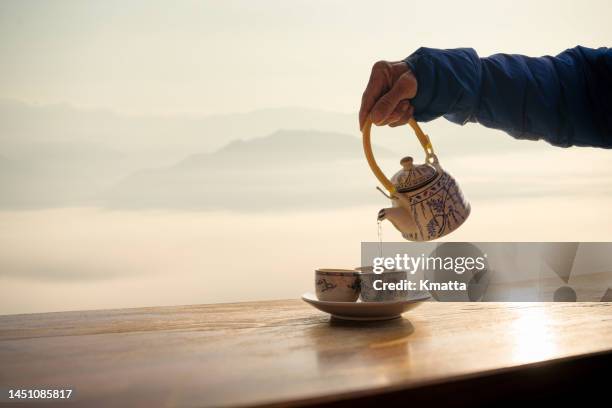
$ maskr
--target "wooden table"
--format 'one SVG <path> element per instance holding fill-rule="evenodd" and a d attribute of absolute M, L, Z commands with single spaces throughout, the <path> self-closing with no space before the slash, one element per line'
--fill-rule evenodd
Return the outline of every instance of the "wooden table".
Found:
<path fill-rule="evenodd" d="M 249 406 L 271 404 L 284 406 L 318 404 L 359 406 L 377 402 L 443 402 L 447 405 L 475 405 L 533 395 L 548 398 L 568 389 L 593 392 L 594 383 L 612 365 L 612 303 L 446 303 L 426 302 L 400 319 L 385 322 L 353 324 L 334 320 L 298 300 L 245 303 L 0 316 L 0 387 L 69 387 L 75 389 L 75 400 L 69 406 L 100 407 L 120 406 L 157 407 Z"/>

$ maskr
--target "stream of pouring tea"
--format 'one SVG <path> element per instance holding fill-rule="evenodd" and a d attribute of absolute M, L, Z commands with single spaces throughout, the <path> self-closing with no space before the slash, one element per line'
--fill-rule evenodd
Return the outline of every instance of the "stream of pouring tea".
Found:
<path fill-rule="evenodd" d="M 379 247 L 379 256 L 381 259 L 383 255 L 383 251 L 382 247 L 383 245 L 382 236 L 382 221 L 378 219 L 377 224 L 378 233 Z"/>

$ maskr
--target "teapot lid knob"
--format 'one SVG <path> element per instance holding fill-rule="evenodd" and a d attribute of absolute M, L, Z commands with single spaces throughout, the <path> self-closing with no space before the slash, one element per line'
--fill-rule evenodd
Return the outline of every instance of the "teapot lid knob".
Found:
<path fill-rule="evenodd" d="M 413 164 L 413 158 L 409 156 L 406 156 L 400 160 L 400 163 L 404 169 L 405 170 L 409 170 L 412 168 Z"/>

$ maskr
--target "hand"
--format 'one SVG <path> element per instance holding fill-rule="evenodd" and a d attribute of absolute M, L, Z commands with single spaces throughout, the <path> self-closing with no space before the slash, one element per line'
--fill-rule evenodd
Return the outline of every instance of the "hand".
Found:
<path fill-rule="evenodd" d="M 374 64 L 368 84 L 363 94 L 359 116 L 360 129 L 362 129 L 368 116 L 371 115 L 374 124 L 379 126 L 388 125 L 393 127 L 406 124 L 413 114 L 413 109 L 409 100 L 415 97 L 417 92 L 417 82 L 416 78 L 405 62 L 394 62 L 380 61 Z"/>

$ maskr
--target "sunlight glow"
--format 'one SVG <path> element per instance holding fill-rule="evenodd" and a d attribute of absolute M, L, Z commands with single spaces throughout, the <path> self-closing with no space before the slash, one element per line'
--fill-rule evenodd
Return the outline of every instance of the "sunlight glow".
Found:
<path fill-rule="evenodd" d="M 517 310 L 518 318 L 512 322 L 509 332 L 514 338 L 513 360 L 517 363 L 527 363 L 546 359 L 554 355 L 557 349 L 555 337 L 549 326 L 549 320 L 547 311 L 539 307 L 525 307 Z"/>

